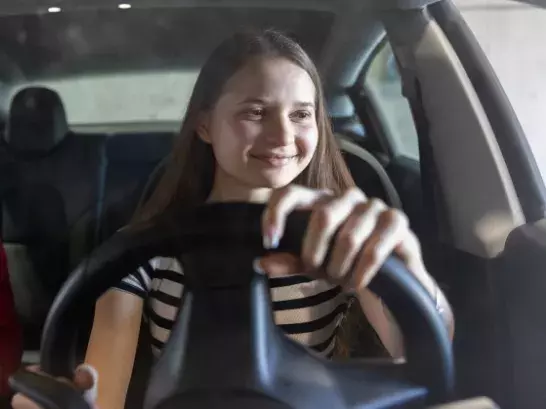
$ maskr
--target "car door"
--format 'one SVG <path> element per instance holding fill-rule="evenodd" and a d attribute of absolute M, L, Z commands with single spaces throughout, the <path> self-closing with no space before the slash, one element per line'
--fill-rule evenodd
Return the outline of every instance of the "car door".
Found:
<path fill-rule="evenodd" d="M 478 95 L 496 136 L 501 151 L 516 190 L 526 222 L 511 230 L 507 237 L 503 250 L 491 265 L 490 284 L 495 296 L 494 305 L 498 326 L 498 335 L 495 341 L 498 345 L 500 358 L 505 358 L 501 367 L 500 386 L 506 407 L 530 408 L 543 407 L 546 403 L 546 392 L 544 385 L 546 354 L 541 346 L 546 340 L 546 326 L 543 319 L 536 314 L 546 307 L 544 295 L 546 283 L 543 272 L 546 261 L 546 227 L 545 210 L 546 196 L 543 182 L 522 128 L 492 69 L 468 27 L 451 1 L 431 7 L 431 11 L 455 49 Z"/>
<path fill-rule="evenodd" d="M 441 1 L 436 4 L 385 8 L 383 18 L 388 40 L 380 42 L 374 57 L 365 68 L 362 79 L 351 92 L 354 103 L 368 131 L 372 131 L 377 141 L 374 147 L 390 158 L 387 168 L 399 191 L 410 219 L 414 216 L 429 269 L 444 285 L 455 310 L 457 324 L 454 344 L 459 372 L 459 392 L 461 396 L 486 395 L 493 397 L 502 407 L 526 408 L 543 407 L 546 403 L 546 389 L 543 381 L 546 375 L 546 354 L 540 346 L 546 341 L 546 327 L 541 312 L 545 310 L 546 280 L 543 276 L 546 254 L 545 188 L 525 136 L 510 104 L 483 52 L 451 1 Z M 377 76 L 374 63 L 382 65 L 383 69 Z M 385 101 L 390 91 L 391 101 Z"/>

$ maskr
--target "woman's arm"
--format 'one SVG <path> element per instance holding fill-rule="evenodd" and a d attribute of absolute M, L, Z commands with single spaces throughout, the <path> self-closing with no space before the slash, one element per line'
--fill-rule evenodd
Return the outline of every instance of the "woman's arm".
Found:
<path fill-rule="evenodd" d="M 368 321 L 374 329 L 385 348 L 394 359 L 399 359 L 404 357 L 404 351 L 402 335 L 398 325 L 379 297 L 378 297 L 365 287 L 358 293 L 358 299 L 361 307 Z"/>
<path fill-rule="evenodd" d="M 127 391 L 131 376 L 138 342 L 143 306 L 143 299 L 130 293 L 114 289 L 104 294 L 96 303 L 94 322 L 87 350 L 85 361 L 96 369 L 99 374 L 99 379 L 97 405 L 101 409 L 123 409 Z"/>
<path fill-rule="evenodd" d="M 367 288 L 363 288 L 358 293 L 358 298 L 362 309 L 368 320 L 373 327 L 384 346 L 393 358 L 399 359 L 404 357 L 404 351 L 402 334 L 398 325 L 391 313 L 379 297 L 374 294 Z M 445 296 L 436 283 L 424 268 L 418 266 L 411 270 L 431 296 L 435 302 L 438 310 L 441 315 L 448 330 L 450 338 L 453 339 L 454 331 L 454 320 L 451 308 Z"/>
<path fill-rule="evenodd" d="M 262 217 L 262 230 L 265 249 L 276 248 L 284 233 L 288 215 L 298 208 L 311 209 L 311 214 L 304 238 L 300 257 L 286 258 L 286 254 L 267 254 L 255 264 L 271 277 L 279 277 L 303 272 L 307 275 L 328 280 L 332 284 L 340 285 L 346 290 L 359 296 L 361 306 L 369 321 L 375 329 L 385 346 L 394 357 L 402 357 L 404 352 L 400 330 L 381 300 L 365 289 L 389 256 L 394 253 L 429 293 L 435 301 L 437 310 L 442 316 L 451 337 L 455 328 L 452 311 L 443 293 L 425 268 L 419 241 L 410 228 L 407 216 L 399 210 L 390 208 L 380 200 L 367 198 L 363 192 L 356 188 L 351 188 L 340 194 L 293 185 L 273 191 Z"/>

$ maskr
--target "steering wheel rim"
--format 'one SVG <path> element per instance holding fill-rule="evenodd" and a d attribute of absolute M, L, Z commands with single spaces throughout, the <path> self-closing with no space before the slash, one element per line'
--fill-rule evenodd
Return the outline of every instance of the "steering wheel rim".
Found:
<path fill-rule="evenodd" d="M 370 285 L 370 289 L 382 298 L 399 323 L 405 340 L 406 362 L 404 366 L 362 362 L 343 363 L 326 361 L 282 335 L 273 320 L 267 278 L 252 272 L 252 259 L 265 253 L 261 243 L 260 217 L 265 206 L 256 204 L 224 203 L 206 205 L 168 225 L 158 224 L 139 230 L 122 230 L 101 246 L 91 257 L 76 268 L 57 297 L 47 318 L 42 339 L 41 354 L 42 369 L 52 375 L 70 377 L 75 367 L 74 339 L 79 307 L 92 302 L 136 268 L 155 256 L 179 256 L 183 250 L 196 255 L 204 249 L 227 250 L 219 257 L 200 257 L 198 273 L 191 273 L 192 286 L 185 289 L 177 320 L 162 354 L 152 370 L 144 405 L 144 409 L 180 407 L 182 401 L 194 408 L 213 408 L 216 402 L 227 408 L 226 399 L 239 400 L 236 407 L 256 407 L 258 400 L 261 407 L 298 408 L 343 408 L 362 407 L 387 408 L 400 402 L 420 400 L 432 403 L 446 401 L 452 394 L 454 382 L 454 364 L 447 330 L 428 293 L 397 259 L 390 257 Z M 231 347 L 225 348 L 225 356 L 215 355 L 216 360 L 231 362 L 229 368 L 214 361 L 205 365 L 196 358 L 211 359 L 212 348 L 198 347 L 217 338 L 210 333 L 218 326 L 203 324 L 216 317 L 201 311 L 211 311 L 214 302 L 216 312 L 232 310 L 233 314 L 226 317 L 235 321 L 244 316 L 247 322 L 236 328 L 239 336 L 229 340 Z M 309 213 L 297 211 L 289 217 L 285 234 L 277 250 L 299 254 Z M 60 391 L 40 390 L 40 382 L 29 380 L 29 374 L 18 374 L 11 381 L 15 389 L 24 389 L 38 399 L 45 393 L 54 394 Z M 226 295 L 219 295 L 227 289 L 235 290 L 241 303 L 226 302 Z M 221 257 L 231 256 L 229 272 Z M 202 369 L 216 364 L 216 372 Z M 226 356 L 237 355 L 239 360 L 229 360 Z M 220 327 L 224 333 L 230 333 L 230 327 Z M 235 372 L 235 376 L 224 374 L 226 370 Z M 201 333 L 201 338 L 192 335 L 192 331 Z M 359 376 L 363 382 L 354 382 Z M 174 226 L 184 226 L 182 231 Z M 29 392 L 28 382 L 33 383 Z"/>

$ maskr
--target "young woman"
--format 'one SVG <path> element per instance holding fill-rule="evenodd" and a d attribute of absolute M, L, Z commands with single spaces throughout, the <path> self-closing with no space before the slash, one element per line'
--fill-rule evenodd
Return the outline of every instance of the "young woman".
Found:
<path fill-rule="evenodd" d="M 265 248 L 274 248 L 283 234 L 287 214 L 298 208 L 309 208 L 312 213 L 300 258 L 284 254 L 268 255 L 255 263 L 255 267 L 269 274 L 276 322 L 290 337 L 328 357 L 335 348 L 337 330 L 342 322 L 348 302 L 348 293 L 355 294 L 368 320 L 391 355 L 396 358 L 403 354 L 401 338 L 398 328 L 378 298 L 365 289 L 389 254 L 395 252 L 435 299 L 448 327 L 452 330 L 453 320 L 448 303 L 424 267 L 417 239 L 409 229 L 406 217 L 378 200 L 368 199 L 364 193 L 355 187 L 332 133 L 325 108 L 323 92 L 316 68 L 301 47 L 289 38 L 275 31 L 240 33 L 223 42 L 212 54 L 201 70 L 166 171 L 153 195 L 135 217 L 134 224 L 168 216 L 171 211 L 211 202 L 241 201 L 267 203 L 263 219 L 263 239 Z M 158 354 L 167 340 L 183 289 L 183 266 L 175 259 L 155 258 L 102 297 L 97 303 L 94 324 L 85 361 L 96 369 L 101 378 L 97 404 L 101 409 L 122 409 L 133 365 L 144 303 L 147 307 L 154 352 Z M 333 249 L 326 271 L 319 269 L 331 244 Z M 17 408 L 28 407 L 29 402 L 19 395 L 14 402 Z"/>

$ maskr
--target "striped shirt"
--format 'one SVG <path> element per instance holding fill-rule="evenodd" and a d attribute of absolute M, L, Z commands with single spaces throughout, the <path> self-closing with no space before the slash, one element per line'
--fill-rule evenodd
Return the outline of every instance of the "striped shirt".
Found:
<path fill-rule="evenodd" d="M 291 277 L 273 278 L 269 280 L 275 320 L 276 324 L 292 339 L 314 350 L 324 356 L 329 357 L 333 354 L 337 330 L 348 306 L 348 299 L 339 287 L 333 286 L 322 280 L 314 280 L 301 276 L 289 276 Z M 116 289 L 128 292 L 142 297 L 146 299 L 145 318 L 149 324 L 152 341 L 152 351 L 157 357 L 168 339 L 178 311 L 184 289 L 184 278 L 183 269 L 180 262 L 175 258 L 156 257 L 133 273 L 123 279 Z"/>

